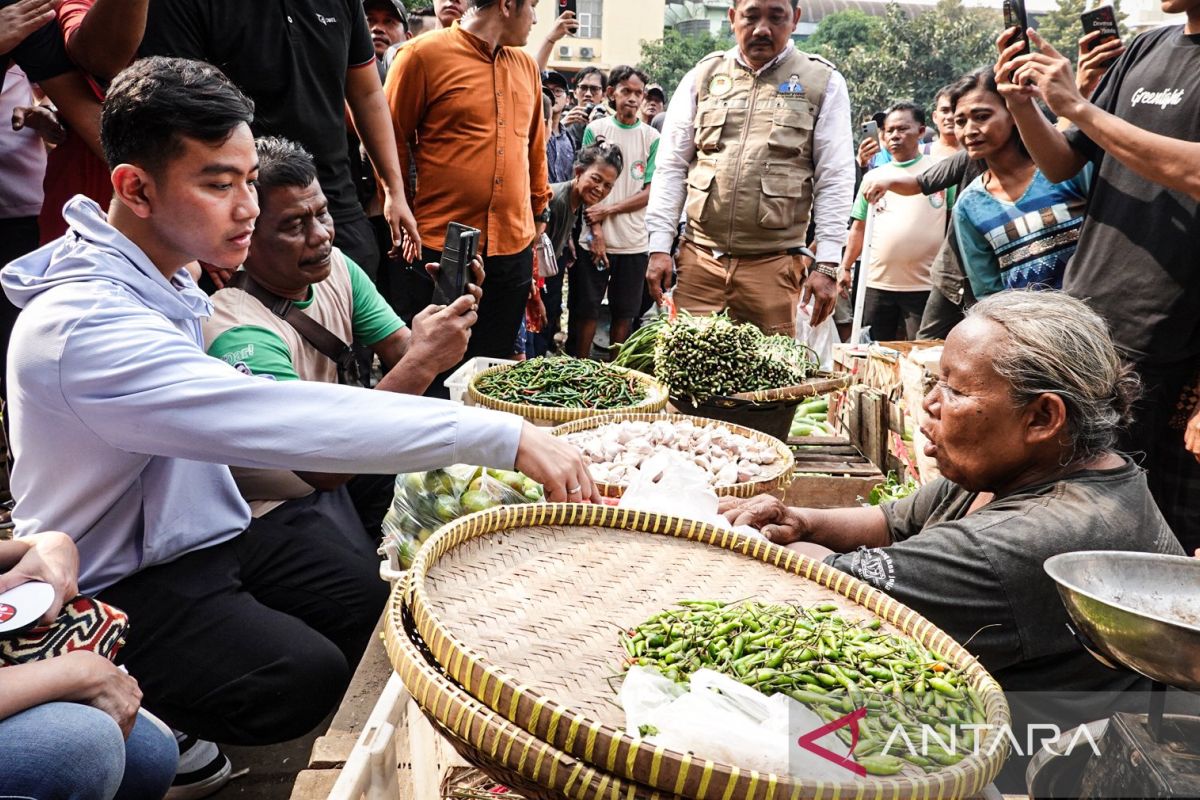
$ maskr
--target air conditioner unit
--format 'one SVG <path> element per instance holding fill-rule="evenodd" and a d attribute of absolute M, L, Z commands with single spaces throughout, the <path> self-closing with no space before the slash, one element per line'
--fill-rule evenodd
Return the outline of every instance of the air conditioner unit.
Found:
<path fill-rule="evenodd" d="M 580 48 L 580 54 L 581 58 L 585 59 L 589 59 L 594 58 L 595 55 L 594 48 L 585 46 Z"/>
<path fill-rule="evenodd" d="M 570 57 L 572 52 L 572 48 L 567 45 L 563 45 L 558 47 L 558 53 L 559 57 L 564 58 Z"/>

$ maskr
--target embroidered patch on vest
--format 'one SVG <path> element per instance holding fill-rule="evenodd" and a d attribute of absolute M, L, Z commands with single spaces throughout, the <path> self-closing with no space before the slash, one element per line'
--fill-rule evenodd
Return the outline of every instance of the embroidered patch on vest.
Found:
<path fill-rule="evenodd" d="M 729 92 L 733 88 L 732 79 L 727 75 L 720 74 L 712 77 L 708 87 L 709 93 L 715 96 L 719 96 Z"/>

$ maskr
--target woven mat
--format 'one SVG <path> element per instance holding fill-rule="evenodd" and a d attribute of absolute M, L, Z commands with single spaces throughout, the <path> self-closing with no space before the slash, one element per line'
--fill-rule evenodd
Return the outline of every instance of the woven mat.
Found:
<path fill-rule="evenodd" d="M 432 566 L 425 582 L 431 607 L 450 632 L 493 664 L 501 665 L 516 681 L 615 728 L 624 726 L 624 716 L 615 699 L 619 680 L 604 680 L 619 673 L 624 652 L 618 641 L 618 630 L 632 627 L 681 599 L 756 600 L 765 602 L 838 603 L 848 621 L 873 619 L 869 611 L 810 581 L 740 554 L 687 540 L 625 532 L 613 529 L 576 526 L 521 528 L 470 541 L 453 550 Z"/>

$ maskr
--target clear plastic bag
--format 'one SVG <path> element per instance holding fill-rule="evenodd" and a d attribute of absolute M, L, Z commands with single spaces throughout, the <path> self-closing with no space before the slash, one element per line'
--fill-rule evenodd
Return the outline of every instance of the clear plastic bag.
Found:
<path fill-rule="evenodd" d="M 815 327 L 810 324 L 812 301 L 807 304 L 798 304 L 796 319 L 796 341 L 807 346 L 815 353 L 820 364 L 820 370 L 829 371 L 832 367 L 833 346 L 841 341 L 832 315 Z"/>
<path fill-rule="evenodd" d="M 383 536 L 395 546 L 401 566 L 407 570 L 420 546 L 441 526 L 467 514 L 496 506 L 539 502 L 544 499 L 542 486 L 519 472 L 489 469 L 468 465 L 454 465 L 443 469 L 397 475 L 395 483 L 394 498 L 382 524 Z"/>
<path fill-rule="evenodd" d="M 819 729 L 825 722 L 810 709 L 784 694 L 767 695 L 713 670 L 701 669 L 692 674 L 689 686 L 677 685 L 654 669 L 636 666 L 629 668 L 618 695 L 626 718 L 626 730 L 665 748 L 732 765 L 742 769 L 815 780 L 845 780 L 854 776 L 843 767 L 800 746 L 797 734 Z M 850 749 L 833 734 L 820 738 L 820 744 L 837 756 L 846 757 Z"/>

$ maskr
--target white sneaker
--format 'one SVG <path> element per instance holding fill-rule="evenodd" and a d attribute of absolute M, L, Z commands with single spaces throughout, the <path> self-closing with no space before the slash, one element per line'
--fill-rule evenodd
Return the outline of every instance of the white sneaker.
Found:
<path fill-rule="evenodd" d="M 231 762 L 213 742 L 198 739 L 187 734 L 175 732 L 180 751 L 179 766 L 171 788 L 166 795 L 167 800 L 196 800 L 212 795 L 228 783 L 232 772 Z"/>

